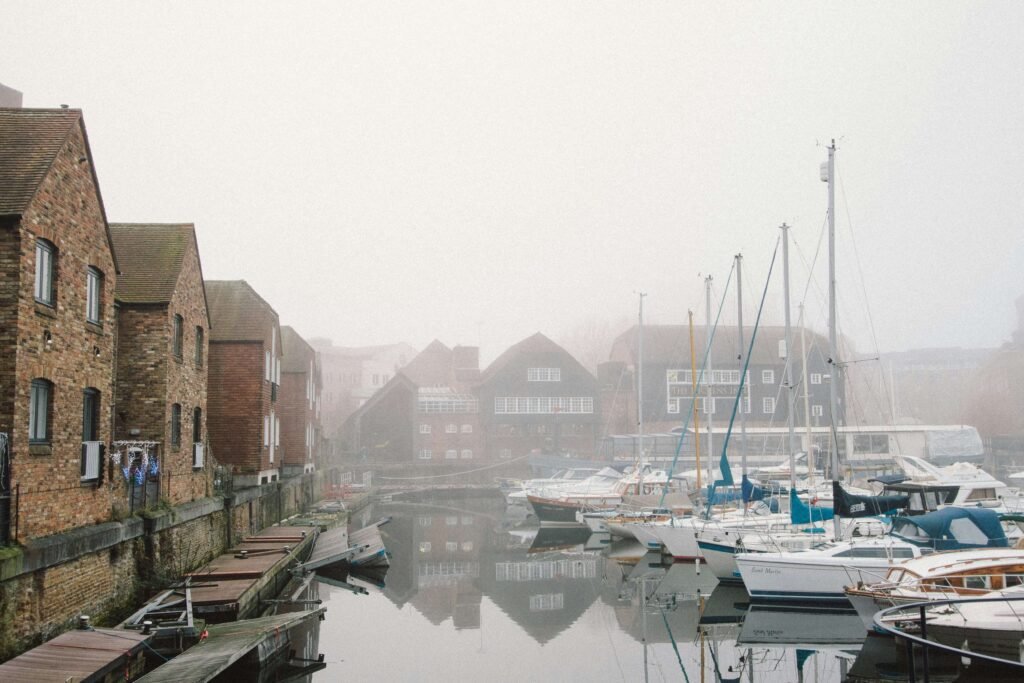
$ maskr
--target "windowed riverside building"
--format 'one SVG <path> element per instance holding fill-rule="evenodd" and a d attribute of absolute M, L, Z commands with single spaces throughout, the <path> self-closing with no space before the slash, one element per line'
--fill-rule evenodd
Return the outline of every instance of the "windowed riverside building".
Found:
<path fill-rule="evenodd" d="M 645 432 L 668 432 L 686 422 L 694 393 L 688 325 L 644 325 L 643 373 Z M 787 420 L 788 390 L 785 386 L 785 327 L 762 325 L 758 330 L 744 383 L 742 404 L 737 411 L 737 430 L 739 423 L 739 410 L 743 411 L 747 426 L 786 426 Z M 741 360 L 736 328 L 719 327 L 715 332 L 708 366 L 703 372 L 707 328 L 694 326 L 694 341 L 698 383 L 697 390 L 699 418 L 705 423 L 709 412 L 715 426 L 728 425 L 740 384 Z M 611 431 L 622 434 L 634 433 L 637 413 L 636 376 L 638 361 L 638 329 L 634 325 L 614 340 L 608 362 L 598 368 L 606 414 L 605 418 Z M 827 338 L 810 331 L 806 332 L 807 364 L 807 385 L 802 384 L 803 366 L 800 357 L 800 329 L 792 329 L 793 360 L 793 383 L 799 389 L 794 418 L 796 426 L 804 426 L 803 390 L 809 390 L 810 425 L 824 426 L 829 424 L 829 384 L 831 380 Z M 837 424 L 845 424 L 844 387 L 840 378 Z M 753 327 L 744 329 L 745 355 L 753 332 Z"/>
<path fill-rule="evenodd" d="M 320 467 L 322 431 L 320 423 L 322 380 L 320 355 L 290 326 L 281 326 L 281 337 L 283 352 L 279 407 L 282 429 L 282 460 L 285 477 L 312 472 Z"/>
<path fill-rule="evenodd" d="M 114 291 L 117 281 L 117 264 L 81 110 L 63 109 L 0 109 L 0 350 L 0 498 L 0 545 L 12 539 L 20 542 L 111 519 L 111 506 L 102 444 L 110 442 L 113 389 L 115 337 Z"/>
<path fill-rule="evenodd" d="M 481 422 L 485 433 L 487 450 L 500 459 L 514 459 L 534 453 L 565 454 L 583 458 L 592 458 L 601 425 L 600 397 L 596 378 L 567 351 L 542 334 L 537 333 L 512 346 L 488 366 L 482 373 L 478 391 Z"/>
<path fill-rule="evenodd" d="M 281 417 L 278 403 L 281 378 L 282 345 L 278 313 L 245 281 L 205 281 L 211 321 L 209 341 L 208 398 L 209 414 L 207 421 L 210 441 L 218 462 L 231 468 L 235 486 L 253 486 L 277 481 L 280 477 L 281 459 Z"/>
<path fill-rule="evenodd" d="M 148 463 L 151 480 L 156 479 L 159 497 L 175 505 L 210 495 L 209 468 L 206 440 L 208 347 L 210 324 L 196 234 L 193 224 L 111 224 L 111 232 L 120 269 L 115 297 L 118 303 L 118 351 L 116 375 L 117 400 L 112 448 L 118 452 L 123 465 L 140 466 L 143 452 L 150 464 L 156 458 L 157 468 Z"/>

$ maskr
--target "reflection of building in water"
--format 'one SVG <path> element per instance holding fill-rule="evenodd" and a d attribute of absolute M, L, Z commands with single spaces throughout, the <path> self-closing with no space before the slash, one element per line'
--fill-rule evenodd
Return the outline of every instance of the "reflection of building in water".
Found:
<path fill-rule="evenodd" d="M 403 508 L 403 515 L 395 517 L 392 523 L 382 528 L 387 546 L 391 549 L 392 561 L 384 593 L 391 601 L 400 606 L 408 603 L 437 626 L 451 617 L 455 629 L 478 629 L 481 623 L 480 608 L 482 594 L 479 586 L 481 548 L 493 539 L 490 530 L 493 523 L 489 518 L 473 512 L 440 506 L 425 505 Z"/>
<path fill-rule="evenodd" d="M 569 627 L 587 610 L 597 597 L 601 582 L 599 567 L 600 558 L 596 554 L 579 552 L 548 552 L 530 555 L 523 549 L 509 549 L 496 556 L 489 572 L 486 564 L 482 569 L 481 584 L 492 601 L 538 642 L 546 643 Z"/>

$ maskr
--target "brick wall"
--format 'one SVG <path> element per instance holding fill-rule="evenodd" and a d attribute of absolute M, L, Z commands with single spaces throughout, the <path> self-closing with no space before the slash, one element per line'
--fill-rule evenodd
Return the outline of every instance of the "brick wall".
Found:
<path fill-rule="evenodd" d="M 252 473 L 270 468 L 268 451 L 263 446 L 263 417 L 270 412 L 270 383 L 264 381 L 264 346 L 256 342 L 211 342 L 209 346 L 208 395 L 208 413 L 207 428 L 210 443 L 215 450 L 218 461 L 241 473 Z"/>
<path fill-rule="evenodd" d="M 113 392 L 113 364 L 115 333 L 113 298 L 116 275 L 102 211 L 88 162 L 78 161 L 88 156 L 82 129 L 76 125 L 19 224 L 20 271 L 17 306 L 17 336 L 16 351 L 16 365 L 11 386 L 10 372 L 3 380 L 0 395 L 14 395 L 13 409 L 0 416 L 0 430 L 11 433 L 11 483 L 20 484 L 19 537 L 21 541 L 109 519 L 111 504 L 108 487 L 80 484 L 83 390 L 91 387 L 100 391 L 100 440 L 109 443 Z M 28 436 L 30 382 L 35 378 L 45 378 L 54 384 L 50 414 L 51 436 L 49 447 L 29 449 Z M 35 243 L 38 236 L 56 245 L 55 272 L 56 305 L 51 309 L 34 301 Z M 92 265 L 103 273 L 101 325 L 86 323 L 86 270 Z M 51 335 L 51 344 L 44 343 L 45 332 Z M 5 267 L 5 278 L 13 277 Z"/>
<path fill-rule="evenodd" d="M 212 469 L 207 461 L 200 469 L 193 468 L 194 420 L 195 408 L 200 409 L 199 442 L 206 438 L 207 406 L 207 375 L 209 364 L 209 340 L 210 334 L 203 283 L 198 253 L 190 240 L 190 247 L 185 253 L 179 278 L 167 315 L 168 335 L 164 348 L 171 359 L 166 391 L 166 414 L 164 419 L 166 427 L 164 473 L 170 475 L 168 494 L 173 505 L 210 495 Z M 171 332 L 175 313 L 184 318 L 183 351 L 181 360 L 173 357 Z M 176 449 L 170 445 L 171 406 L 175 403 L 181 404 L 181 445 Z M 202 351 L 199 363 L 196 356 L 197 328 L 202 328 Z M 122 337 L 121 346 L 127 342 Z"/>

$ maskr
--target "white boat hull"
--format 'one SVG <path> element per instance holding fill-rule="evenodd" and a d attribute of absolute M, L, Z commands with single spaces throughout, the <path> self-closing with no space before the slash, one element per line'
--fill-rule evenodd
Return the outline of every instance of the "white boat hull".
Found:
<path fill-rule="evenodd" d="M 838 562 L 831 558 L 817 558 L 813 561 L 797 561 L 771 553 L 745 553 L 735 556 L 738 570 L 751 598 L 756 601 L 771 601 L 821 603 L 848 603 L 844 587 L 861 582 L 870 583 L 879 581 L 884 576 L 890 565 L 888 558 L 842 558 L 843 562 Z"/>

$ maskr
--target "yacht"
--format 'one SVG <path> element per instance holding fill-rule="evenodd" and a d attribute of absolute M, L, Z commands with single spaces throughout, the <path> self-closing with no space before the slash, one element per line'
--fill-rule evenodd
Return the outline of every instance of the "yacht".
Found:
<path fill-rule="evenodd" d="M 1005 547 L 1009 545 L 996 513 L 985 508 L 959 508 L 952 507 L 921 515 L 895 517 L 891 532 L 883 536 L 830 542 L 809 550 L 790 552 L 758 553 L 741 553 L 736 556 L 737 569 L 752 599 L 762 601 L 791 601 L 815 604 L 832 603 L 849 604 L 845 591 L 846 586 L 861 583 L 874 583 L 884 578 L 890 567 L 935 551 L 987 547 Z"/>

